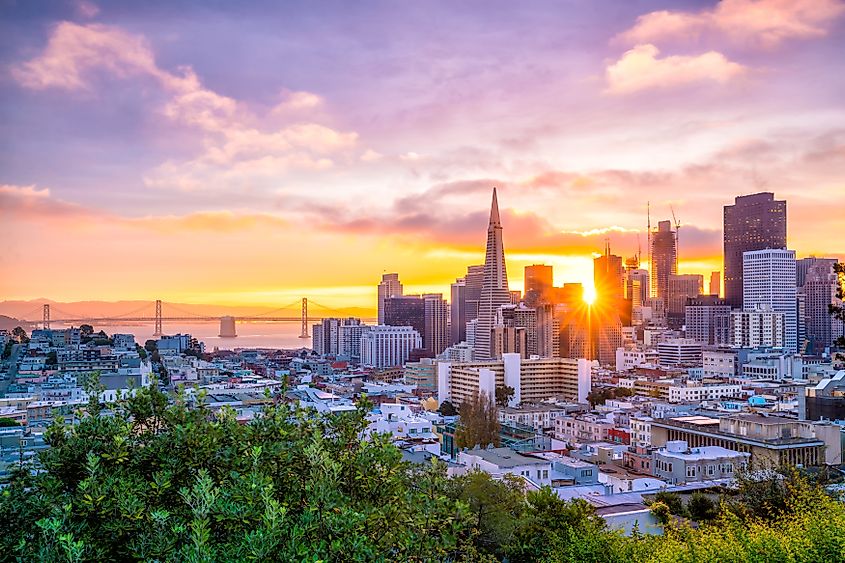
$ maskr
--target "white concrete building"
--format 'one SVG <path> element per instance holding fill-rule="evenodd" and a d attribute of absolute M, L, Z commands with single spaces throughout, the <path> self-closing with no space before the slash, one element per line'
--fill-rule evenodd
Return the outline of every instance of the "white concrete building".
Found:
<path fill-rule="evenodd" d="M 752 311 L 759 306 L 769 306 L 773 311 L 784 314 L 784 346 L 787 351 L 797 352 L 797 332 L 796 269 L 795 251 L 783 249 L 767 249 L 743 253 L 743 310 Z"/>
<path fill-rule="evenodd" d="M 685 386 L 669 386 L 669 401 L 673 403 L 694 402 L 698 402 L 708 400 L 717 400 L 737 396 L 742 393 L 742 387 L 739 385 L 729 384 L 703 385 L 699 383 L 694 384 L 691 382 Z"/>
<path fill-rule="evenodd" d="M 618 347 L 616 353 L 616 371 L 625 371 L 630 370 L 637 366 L 647 364 L 656 365 L 659 361 L 659 355 L 657 351 L 652 349 L 645 349 L 637 347 Z"/>
<path fill-rule="evenodd" d="M 507 385 L 515 390 L 510 402 L 513 407 L 524 402 L 535 403 L 554 398 L 583 403 L 591 389 L 591 363 L 585 359 L 555 358 L 538 358 L 522 359 L 518 353 L 507 353 L 499 360 L 458 364 L 449 362 L 438 362 L 438 403 L 448 400 L 455 404 L 459 404 L 465 400 L 472 397 L 480 390 L 495 394 L 495 388 Z"/>
<path fill-rule="evenodd" d="M 718 446 L 703 446 L 689 449 L 687 442 L 682 440 L 667 441 L 665 446 L 654 452 L 652 465 L 655 475 L 667 481 L 671 484 L 680 484 L 721 479 L 732 479 L 740 469 L 746 466 L 750 457 L 751 453 L 743 453 Z"/>
<path fill-rule="evenodd" d="M 783 313 L 774 311 L 769 305 L 757 305 L 752 309 L 741 311 L 732 311 L 731 316 L 731 346 L 741 348 L 773 347 L 782 348 L 786 346 L 786 334 L 785 317 Z"/>
<path fill-rule="evenodd" d="M 657 349 L 660 365 L 665 366 L 690 366 L 701 365 L 702 355 L 702 348 L 700 343 L 693 339 L 681 338 L 674 338 L 657 344 Z"/>
<path fill-rule="evenodd" d="M 553 464 L 548 460 L 525 456 L 509 448 L 491 448 L 482 449 L 476 448 L 459 452 L 457 461 L 471 469 L 475 469 L 483 471 L 495 478 L 501 478 L 508 474 L 525 478 L 540 486 L 551 485 L 550 475 Z"/>
<path fill-rule="evenodd" d="M 361 335 L 361 363 L 365 366 L 377 368 L 383 368 L 401 366 L 406 362 L 411 350 L 422 348 L 422 339 L 420 334 L 410 326 L 393 326 L 380 325 L 371 327 Z"/>

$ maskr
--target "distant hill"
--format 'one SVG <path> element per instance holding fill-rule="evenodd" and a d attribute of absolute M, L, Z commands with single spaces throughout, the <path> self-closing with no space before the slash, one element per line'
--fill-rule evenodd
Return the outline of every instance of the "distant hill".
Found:
<path fill-rule="evenodd" d="M 11 317 L 4 315 L 0 315 L 0 330 L 12 330 L 17 327 L 20 326 L 28 331 L 31 330 L 32 326 L 31 324 L 16 318 Z"/>

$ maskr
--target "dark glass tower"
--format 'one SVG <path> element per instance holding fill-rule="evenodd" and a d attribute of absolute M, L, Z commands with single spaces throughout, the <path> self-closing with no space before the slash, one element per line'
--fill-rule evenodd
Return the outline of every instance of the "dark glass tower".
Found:
<path fill-rule="evenodd" d="M 745 196 L 736 196 L 734 205 L 724 206 L 724 279 L 725 301 L 734 308 L 743 308 L 743 252 L 770 249 L 785 249 L 787 231 L 786 200 L 774 200 L 774 194 L 769 191 Z"/>

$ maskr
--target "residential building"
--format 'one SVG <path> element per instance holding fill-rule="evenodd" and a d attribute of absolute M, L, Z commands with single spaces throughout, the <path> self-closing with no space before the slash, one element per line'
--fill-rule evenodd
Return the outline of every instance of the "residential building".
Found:
<path fill-rule="evenodd" d="M 591 371 L 590 364 L 586 359 L 552 358 L 522 359 L 519 354 L 512 353 L 504 355 L 501 360 L 475 361 L 471 363 L 455 364 L 448 362 L 438 362 L 438 402 L 449 400 L 454 404 L 459 404 L 465 400 L 475 396 L 480 390 L 494 395 L 496 388 L 506 386 L 515 389 L 509 404 L 514 406 L 524 402 L 535 403 L 553 398 L 584 403 L 591 388 Z"/>
<path fill-rule="evenodd" d="M 447 302 L 443 299 L 442 294 L 423 294 L 424 310 L 424 325 L 423 344 L 429 356 L 433 357 L 443 352 L 447 348 L 449 337 L 448 314 L 449 314 Z"/>
<path fill-rule="evenodd" d="M 460 451 L 458 455 L 458 463 L 465 465 L 469 468 L 483 471 L 496 478 L 500 478 L 509 475 L 522 477 L 531 481 L 539 486 L 550 485 L 551 462 L 541 458 L 526 456 L 511 449 L 502 447 L 503 448 L 477 448 Z"/>
<path fill-rule="evenodd" d="M 743 256 L 744 252 L 768 249 L 785 249 L 787 245 L 787 209 L 785 200 L 774 200 L 774 193 L 764 192 L 734 198 L 736 203 L 724 207 L 724 295 L 727 302 L 734 308 L 744 308 L 744 291 Z"/>
<path fill-rule="evenodd" d="M 824 379 L 814 386 L 805 387 L 798 395 L 798 415 L 800 420 L 814 420 L 845 421 L 845 370 L 840 370 L 832 377 Z"/>
<path fill-rule="evenodd" d="M 752 310 L 732 311 L 730 324 L 731 338 L 731 346 L 741 348 L 750 348 L 769 347 L 784 348 L 786 340 L 785 329 L 785 315 L 781 312 L 776 312 L 768 305 L 758 305 Z"/>
<path fill-rule="evenodd" d="M 706 384 L 689 382 L 685 385 L 673 385 L 669 387 L 669 402 L 674 403 L 712 401 L 739 396 L 742 392 L 742 387 L 737 384 L 729 384 L 725 383 L 717 384 Z"/>
<path fill-rule="evenodd" d="M 680 440 L 666 442 L 665 446 L 654 451 L 653 456 L 654 475 L 666 481 L 672 485 L 723 479 L 733 479 L 738 472 L 746 468 L 750 458 L 750 454 L 746 452 L 740 452 L 717 446 L 702 446 L 690 448 L 686 441 Z"/>

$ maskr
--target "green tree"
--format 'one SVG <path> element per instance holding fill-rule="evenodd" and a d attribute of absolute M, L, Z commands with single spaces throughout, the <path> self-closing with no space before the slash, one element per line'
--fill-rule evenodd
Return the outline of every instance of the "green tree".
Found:
<path fill-rule="evenodd" d="M 51 366 L 57 366 L 58 364 L 57 352 L 55 351 L 51 351 L 47 354 L 46 361 L 46 365 Z"/>
<path fill-rule="evenodd" d="M 500 443 L 500 424 L 498 420 L 498 409 L 495 403 L 487 393 L 479 392 L 462 403 L 460 409 L 460 417 L 457 427 L 455 437 L 457 448 L 485 447 L 491 444 L 498 447 Z"/>
<path fill-rule="evenodd" d="M 151 353 L 157 351 L 157 340 L 153 339 L 148 339 L 145 343 L 144 347 L 147 351 Z"/>
<path fill-rule="evenodd" d="M 686 516 L 686 509 L 683 501 L 680 495 L 677 493 L 666 491 L 659 491 L 655 496 L 654 503 L 662 503 L 666 505 L 672 514 L 682 516 Z"/>
<path fill-rule="evenodd" d="M 94 329 L 92 325 L 88 324 L 81 324 L 79 328 L 81 336 L 91 337 L 90 336 L 94 334 Z"/>
<path fill-rule="evenodd" d="M 699 521 L 706 521 L 714 519 L 718 514 L 718 505 L 709 497 L 701 491 L 695 491 L 691 496 L 687 505 L 687 512 L 692 519 Z"/>
<path fill-rule="evenodd" d="M 12 335 L 18 342 L 22 344 L 26 344 L 30 341 L 26 331 L 22 327 L 18 326 L 12 330 Z"/>
<path fill-rule="evenodd" d="M 16 427 L 21 425 L 18 422 L 13 419 L 6 417 L 0 417 L 0 427 Z"/>
<path fill-rule="evenodd" d="M 4 349 L 2 353 L 2 359 L 6 359 L 10 358 L 13 350 L 14 342 L 10 339 L 5 345 Z"/>
<path fill-rule="evenodd" d="M 438 409 L 439 413 L 444 416 L 454 416 L 458 414 L 458 411 L 450 401 L 446 400 L 441 403 Z"/>
<path fill-rule="evenodd" d="M 459 546 L 471 541 L 468 506 L 451 497 L 443 463 L 412 468 L 386 436 L 376 435 L 363 441 L 370 404 L 362 403 L 353 413 L 321 414 L 280 404 L 270 407 L 249 424 L 239 424 L 232 409 L 211 413 L 202 399 L 193 408 L 182 390 L 170 398 L 154 385 L 103 409 L 94 397 L 76 425 L 66 425 L 60 416 L 44 435 L 50 448 L 40 454 L 40 472 L 18 471 L 0 499 L 0 545 L 6 558 L 30 561 L 311 561 L 432 560 L 457 559 Z M 96 376 L 87 383 L 96 388 Z"/>
<path fill-rule="evenodd" d="M 669 521 L 672 513 L 670 507 L 666 504 L 660 501 L 656 501 L 650 505 L 650 510 L 657 518 L 660 523 L 665 526 Z"/>
<path fill-rule="evenodd" d="M 497 386 L 495 391 L 496 401 L 496 405 L 500 407 L 506 407 L 510 399 L 514 396 L 515 392 L 514 388 L 509 386 Z"/>

